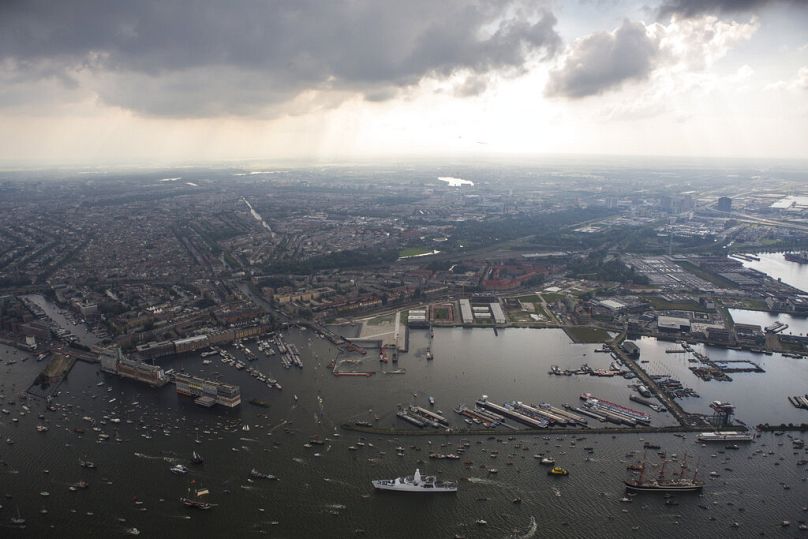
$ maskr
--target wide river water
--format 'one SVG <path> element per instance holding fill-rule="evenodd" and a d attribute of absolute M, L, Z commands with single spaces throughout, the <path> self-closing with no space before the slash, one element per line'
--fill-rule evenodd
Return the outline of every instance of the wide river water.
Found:
<path fill-rule="evenodd" d="M 765 273 L 775 279 L 780 279 L 785 283 L 805 292 L 808 293 L 808 264 L 801 264 L 785 260 L 783 253 L 760 253 L 755 255 L 761 259 L 758 261 L 744 261 L 742 265 Z"/>
<path fill-rule="evenodd" d="M 471 436 L 461 461 L 430 461 L 428 452 L 455 452 L 464 437 L 435 434 L 413 437 L 365 435 L 339 429 L 341 423 L 379 418 L 378 425 L 408 427 L 394 416 L 396 405 L 417 402 L 424 406 L 430 394 L 456 427 L 464 425 L 452 409 L 486 394 L 494 401 L 518 400 L 577 403 L 582 391 L 631 406 L 627 379 L 582 376 L 556 377 L 546 374 L 551 365 L 606 367 L 612 359 L 588 345 L 574 345 L 561 330 L 506 329 L 502 330 L 435 329 L 432 361 L 426 361 L 427 331 L 412 332 L 409 353 L 401 355 L 399 365 L 407 374 L 354 378 L 334 378 L 326 366 L 337 350 L 309 331 L 291 330 L 284 336 L 300 349 L 305 369 L 282 370 L 278 360 L 260 354 L 253 366 L 276 377 L 285 389 L 271 391 L 243 372 L 216 361 L 206 367 L 196 353 L 165 361 L 163 365 L 240 384 L 244 402 L 238 409 L 203 409 L 176 395 L 171 385 L 159 390 L 99 373 L 96 366 L 79 362 L 59 389 L 60 412 L 46 412 L 44 401 L 18 398 L 43 365 L 10 348 L 0 347 L 0 392 L 7 415 L 0 415 L 0 440 L 11 439 L 15 444 L 0 443 L 0 536 L 62 537 L 117 536 L 136 526 L 145 536 L 182 537 L 237 537 L 265 534 L 275 537 L 593 537 L 689 537 L 766 535 L 784 537 L 799 536 L 798 522 L 808 519 L 808 469 L 797 464 L 807 453 L 792 450 L 790 437 L 767 434 L 735 451 L 701 446 L 690 433 L 685 438 L 663 435 L 520 435 L 501 428 L 487 436 Z M 710 399 L 730 400 L 738 406 L 738 416 L 748 423 L 806 420 L 808 412 L 794 409 L 785 400 L 786 394 L 805 393 L 806 363 L 776 356 L 743 355 L 763 365 L 767 373 L 734 375 L 734 383 L 700 382 L 688 373 L 685 355 L 664 353 L 672 344 L 643 339 L 639 342 L 648 370 L 673 374 L 702 395 L 682 402 L 687 409 L 707 412 Z M 680 495 L 666 506 L 664 496 L 640 495 L 622 504 L 629 451 L 641 456 L 643 439 L 658 443 L 670 453 L 688 454 L 707 482 L 703 495 Z M 418 466 L 423 472 L 461 481 L 458 494 L 426 496 L 374 493 L 370 480 L 411 474 Z M 192 480 L 210 490 L 209 501 L 220 505 L 208 512 L 186 510 L 178 501 Z M 567 478 L 549 477 L 533 455 L 550 454 L 571 473 Z M 104 416 L 122 418 L 121 423 L 96 424 L 112 438 L 99 442 L 84 415 L 100 422 Z M 247 481 L 252 467 L 278 476 L 279 481 Z M 172 463 L 185 463 L 192 471 L 185 477 L 168 472 Z M 9 525 L 18 508 L 28 523 L 22 531 Z M 89 489 L 71 492 L 67 486 L 83 478 L 91 483 Z M 363 360 L 365 369 L 381 370 L 372 351 Z M 670 415 L 651 413 L 655 425 L 673 424 Z M 97 470 L 85 470 L 78 465 L 83 455 L 97 463 Z M 207 459 L 197 468 L 188 462 L 194 449 Z M 246 403 L 253 396 L 270 402 L 267 410 Z M 327 441 L 324 446 L 303 447 L 314 434 Z M 713 359 L 741 352 L 706 349 Z M 34 430 L 39 422 L 50 427 L 47 433 Z M 74 434 L 73 427 L 85 427 L 86 435 Z M 31 413 L 20 415 L 24 403 Z"/>

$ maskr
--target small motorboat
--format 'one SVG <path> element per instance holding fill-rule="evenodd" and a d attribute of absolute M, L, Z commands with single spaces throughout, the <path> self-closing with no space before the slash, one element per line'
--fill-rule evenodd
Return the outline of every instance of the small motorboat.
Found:
<path fill-rule="evenodd" d="M 176 474 L 181 475 L 187 474 L 189 470 L 183 465 L 182 464 L 173 465 L 170 469 L 171 472 Z"/>
<path fill-rule="evenodd" d="M 554 466 L 549 470 L 548 471 L 548 475 L 561 476 L 566 476 L 570 473 L 567 470 L 562 467 L 558 466 Z"/>

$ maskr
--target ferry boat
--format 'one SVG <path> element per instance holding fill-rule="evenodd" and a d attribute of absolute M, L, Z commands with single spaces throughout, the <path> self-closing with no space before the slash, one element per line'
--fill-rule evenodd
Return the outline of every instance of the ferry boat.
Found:
<path fill-rule="evenodd" d="M 754 438 L 754 434 L 749 432 L 741 431 L 725 431 L 723 432 L 706 432 L 700 433 L 697 437 L 698 440 L 702 442 L 726 442 L 730 441 L 735 442 L 739 442 L 752 441 Z"/>
<path fill-rule="evenodd" d="M 428 476 L 422 477 L 419 469 L 416 469 L 414 475 L 387 480 L 377 480 L 371 481 L 375 489 L 408 492 L 430 493 L 457 492 L 458 486 L 456 482 L 437 480 L 435 476 Z"/>

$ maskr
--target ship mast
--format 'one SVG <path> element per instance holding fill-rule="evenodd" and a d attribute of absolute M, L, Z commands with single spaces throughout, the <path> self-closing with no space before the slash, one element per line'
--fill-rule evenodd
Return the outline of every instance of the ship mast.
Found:
<path fill-rule="evenodd" d="M 685 452 L 683 458 L 683 460 L 680 466 L 680 478 L 684 479 L 685 478 L 687 469 L 688 469 L 687 464 L 687 452 Z"/>
<path fill-rule="evenodd" d="M 638 484 L 643 485 L 646 466 L 646 459 L 644 456 L 642 463 L 641 462 L 640 475 L 638 480 Z"/>

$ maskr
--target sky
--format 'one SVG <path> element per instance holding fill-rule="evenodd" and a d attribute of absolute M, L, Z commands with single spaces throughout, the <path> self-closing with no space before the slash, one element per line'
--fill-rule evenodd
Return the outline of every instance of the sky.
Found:
<path fill-rule="evenodd" d="M 228 0 L 27 0 L 0 0 L 0 163 L 33 165 L 186 163 L 247 160 L 311 162 L 419 158 L 510 158 L 564 155 L 651 156 L 805 159 L 808 155 L 808 0 Z"/>

